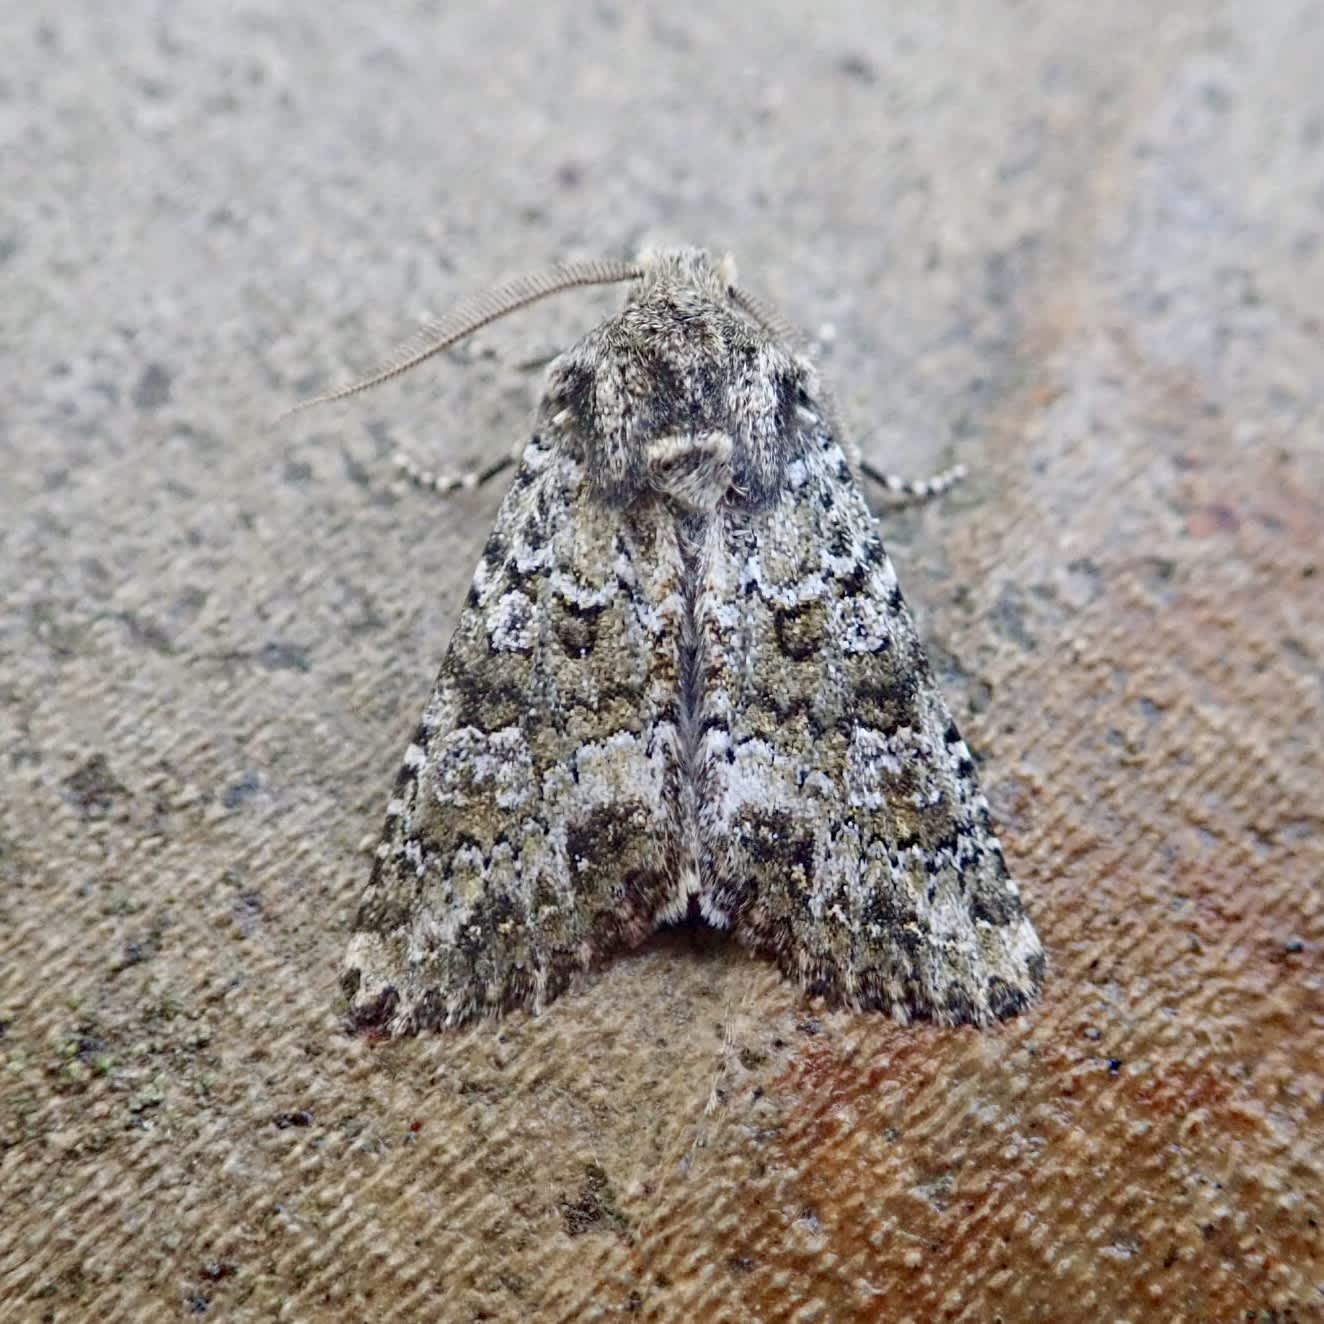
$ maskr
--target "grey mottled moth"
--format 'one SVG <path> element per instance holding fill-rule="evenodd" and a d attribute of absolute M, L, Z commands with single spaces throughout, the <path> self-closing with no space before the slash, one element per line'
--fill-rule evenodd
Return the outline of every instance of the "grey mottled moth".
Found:
<path fill-rule="evenodd" d="M 396 1033 L 454 1024 L 485 1012 L 550 1003 L 575 973 L 694 911 L 835 1004 L 956 1024 L 1012 1016 L 1033 998 L 1045 971 L 1041 946 L 1006 867 L 970 757 L 936 684 L 812 366 L 793 349 L 787 325 L 700 250 L 665 250 L 632 262 L 572 264 L 510 284 L 463 308 L 374 376 L 322 398 L 339 398 L 401 372 L 511 309 L 571 285 L 628 281 L 626 306 L 551 363 L 533 431 L 484 550 L 429 702 L 405 755 L 346 955 L 343 986 L 356 1022 Z"/>

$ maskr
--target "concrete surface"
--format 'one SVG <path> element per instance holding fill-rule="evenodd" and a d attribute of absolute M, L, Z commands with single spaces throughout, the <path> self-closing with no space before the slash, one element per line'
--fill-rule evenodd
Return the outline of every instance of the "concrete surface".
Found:
<path fill-rule="evenodd" d="M 18 4 L 0 6 L 0 445 L 0 1313 L 8 1320 L 306 1319 L 549 1320 L 1293 1320 L 1324 1319 L 1322 909 L 1324 108 L 1324 8 L 1303 2 L 666 5 Z M 869 454 L 915 474 L 960 459 L 974 476 L 942 503 L 886 518 L 889 545 L 1004 826 L 1003 839 L 1053 963 L 1043 1005 L 996 1032 L 919 1030 L 823 1011 L 720 937 L 670 934 L 586 983 L 546 1015 L 388 1046 L 345 1036 L 333 981 L 372 835 L 500 494 L 487 489 L 442 503 L 396 489 L 387 457 L 402 442 L 441 462 L 481 461 L 524 430 L 543 358 L 612 305 L 610 292 L 542 306 L 395 387 L 271 430 L 266 420 L 300 395 L 369 365 L 427 313 L 549 257 L 626 253 L 648 234 L 735 250 L 744 280 L 810 329 L 836 328 L 823 360 Z"/>

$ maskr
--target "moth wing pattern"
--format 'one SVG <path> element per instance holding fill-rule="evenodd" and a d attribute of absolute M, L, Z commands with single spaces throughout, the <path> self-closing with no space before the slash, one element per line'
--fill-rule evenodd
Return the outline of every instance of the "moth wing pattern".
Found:
<path fill-rule="evenodd" d="M 822 424 L 805 429 L 779 499 L 759 511 L 724 510 L 709 531 L 699 609 L 704 631 L 705 719 L 701 835 L 709 866 L 702 897 L 705 914 L 731 926 L 744 945 L 772 953 L 787 974 L 838 1002 L 947 1023 L 984 1022 L 1014 1014 L 1033 998 L 1044 972 L 1044 956 L 1005 864 L 970 757 L 935 682 L 875 523 L 839 447 Z"/>
<path fill-rule="evenodd" d="M 446 1025 L 513 1005 L 541 1006 L 605 949 L 635 943 L 687 904 L 679 889 L 677 828 L 666 806 L 675 802 L 675 697 L 680 568 L 673 523 L 654 505 L 625 517 L 591 497 L 580 462 L 534 438 L 501 507 L 416 736 L 406 752 L 346 957 L 342 981 L 355 1020 L 393 1034 Z"/>

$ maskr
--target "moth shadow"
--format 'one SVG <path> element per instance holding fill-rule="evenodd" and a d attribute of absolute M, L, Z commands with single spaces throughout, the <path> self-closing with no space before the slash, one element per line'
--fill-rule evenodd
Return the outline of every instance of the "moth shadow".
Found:
<path fill-rule="evenodd" d="M 672 960 L 707 966 L 728 965 L 748 959 L 750 952 L 736 940 L 730 931 L 717 928 L 702 918 L 697 898 L 691 898 L 688 912 L 683 918 L 663 924 L 632 948 L 619 954 L 618 959 L 624 959 L 660 956 Z"/>

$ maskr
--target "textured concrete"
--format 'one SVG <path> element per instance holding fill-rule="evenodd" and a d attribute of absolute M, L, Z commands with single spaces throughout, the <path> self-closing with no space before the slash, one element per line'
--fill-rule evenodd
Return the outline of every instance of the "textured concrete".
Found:
<path fill-rule="evenodd" d="M 7 4 L 0 7 L 0 779 L 0 1313 L 6 1320 L 317 1319 L 993 1320 L 1324 1319 L 1323 675 L 1324 13 L 1318 3 L 826 3 L 625 5 Z M 540 360 L 610 306 L 613 295 L 566 296 L 363 401 L 266 427 L 298 395 L 369 365 L 427 313 L 548 257 L 628 252 L 646 234 L 734 249 L 745 280 L 822 338 L 841 404 L 871 456 L 911 473 L 964 460 L 973 479 L 941 503 L 887 519 L 888 543 L 1004 826 L 1004 841 L 1053 964 L 1042 1006 L 995 1032 L 919 1030 L 822 1011 L 720 937 L 670 934 L 586 982 L 542 1017 L 386 1045 L 343 1034 L 333 977 L 385 797 L 499 497 L 487 489 L 442 503 L 396 489 L 386 461 L 397 443 L 457 465 L 504 450 L 526 425 Z"/>

